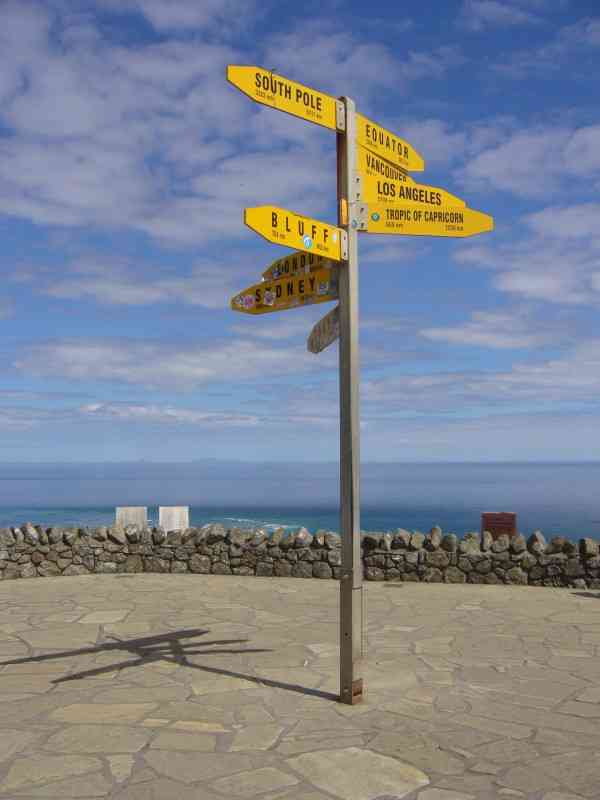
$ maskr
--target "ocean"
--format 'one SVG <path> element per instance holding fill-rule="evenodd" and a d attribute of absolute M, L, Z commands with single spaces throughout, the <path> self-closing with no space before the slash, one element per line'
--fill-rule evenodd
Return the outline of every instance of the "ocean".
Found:
<path fill-rule="evenodd" d="M 112 524 L 116 505 L 147 505 L 150 522 L 158 521 L 158 505 L 189 505 L 192 526 L 218 521 L 229 527 L 264 527 L 271 530 L 281 527 L 291 531 L 303 526 L 313 533 L 318 529 L 339 530 L 338 472 L 336 464 L 256 464 L 207 460 L 184 464 L 0 464 L 0 527 L 16 525 L 29 521 L 39 525 L 92 526 Z M 361 526 L 364 531 L 387 531 L 398 527 L 426 532 L 434 525 L 440 525 L 443 531 L 461 535 L 470 530 L 479 530 L 481 511 L 516 511 L 519 530 L 527 535 L 539 529 L 548 537 L 560 534 L 574 540 L 586 536 L 600 539 L 600 462 L 572 464 L 509 463 L 363 464 Z"/>

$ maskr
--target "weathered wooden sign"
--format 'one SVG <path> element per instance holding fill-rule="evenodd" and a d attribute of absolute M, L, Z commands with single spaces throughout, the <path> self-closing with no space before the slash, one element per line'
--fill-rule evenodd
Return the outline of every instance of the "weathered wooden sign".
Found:
<path fill-rule="evenodd" d="M 414 203 L 409 203 L 389 205 L 381 203 L 368 203 L 367 228 L 368 233 L 418 236 L 423 235 L 443 237 L 467 237 L 493 230 L 494 222 L 491 216 L 466 207 L 454 207 L 442 206 L 435 208 L 425 208 Z"/>
<path fill-rule="evenodd" d="M 256 102 L 269 106 L 333 130 L 337 129 L 337 102 L 335 98 L 288 79 L 274 72 L 255 66 L 228 65 L 227 70 L 227 80 Z"/>
<path fill-rule="evenodd" d="M 307 253 L 298 251 L 273 262 L 262 274 L 264 281 L 301 273 L 307 274 L 321 268 L 333 266 L 333 262 L 323 256 L 312 253 Z"/>
<path fill-rule="evenodd" d="M 339 316 L 339 306 L 337 306 L 317 322 L 314 326 L 307 340 L 307 348 L 309 352 L 316 354 L 321 352 L 339 338 L 340 331 Z"/>
<path fill-rule="evenodd" d="M 231 309 L 240 312 L 254 315 L 282 311 L 309 305 L 338 300 L 338 268 L 322 268 L 313 273 L 305 274 L 296 274 L 274 280 L 263 281 L 248 288 L 233 297 L 230 302 Z"/>
<path fill-rule="evenodd" d="M 367 203 L 372 202 L 389 204 L 405 202 L 413 202 L 426 207 L 435 208 L 444 205 L 463 207 L 467 204 L 459 198 L 440 188 L 418 183 L 401 169 L 363 147 L 359 146 L 357 150 L 358 155 L 357 164 L 359 174 L 361 178 L 359 200 Z"/>
<path fill-rule="evenodd" d="M 390 162 L 409 171 L 424 171 L 425 161 L 412 145 L 361 114 L 356 113 L 356 139 L 357 143 Z"/>
<path fill-rule="evenodd" d="M 315 220 L 275 206 L 260 206 L 245 209 L 244 220 L 246 225 L 269 241 L 306 252 L 325 256 L 335 261 L 343 261 L 342 248 L 342 243 L 347 235 L 345 231 L 340 228 Z"/>

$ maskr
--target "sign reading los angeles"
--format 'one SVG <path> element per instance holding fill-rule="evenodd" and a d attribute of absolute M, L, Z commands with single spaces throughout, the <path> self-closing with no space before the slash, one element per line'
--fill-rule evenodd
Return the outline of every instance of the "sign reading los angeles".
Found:
<path fill-rule="evenodd" d="M 256 66 L 228 65 L 227 70 L 227 80 L 256 102 L 269 106 L 336 131 L 336 99 L 313 89 Z"/>
<path fill-rule="evenodd" d="M 357 113 L 356 120 L 357 143 L 390 162 L 409 171 L 423 171 L 425 166 L 424 160 L 412 145 L 369 119 Z"/>
<path fill-rule="evenodd" d="M 342 261 L 342 238 L 346 236 L 346 232 L 339 228 L 274 206 L 260 206 L 245 209 L 244 218 L 245 224 L 264 238 L 271 242 L 300 250 L 309 253 L 315 253 L 336 261 Z"/>
<path fill-rule="evenodd" d="M 258 314 L 287 310 L 293 308 L 336 300 L 338 296 L 338 267 L 331 268 L 323 268 L 305 275 L 299 274 L 268 281 L 263 281 L 248 288 L 233 297 L 230 303 L 232 309 L 243 313 Z"/>
<path fill-rule="evenodd" d="M 340 329 L 339 318 L 339 306 L 337 306 L 317 322 L 314 326 L 307 340 L 307 348 L 309 352 L 316 354 L 321 352 L 339 338 Z"/>
<path fill-rule="evenodd" d="M 322 268 L 332 266 L 332 262 L 328 259 L 322 256 L 312 253 L 307 253 L 298 251 L 289 255 L 276 260 L 262 273 L 263 280 L 271 280 L 300 273 L 306 274 Z"/>
<path fill-rule="evenodd" d="M 372 202 L 387 203 L 412 202 L 432 207 L 447 205 L 458 207 L 465 206 L 465 202 L 459 198 L 442 189 L 418 183 L 402 170 L 363 147 L 357 146 L 357 167 L 362 179 L 360 196 L 360 200 L 368 203 Z"/>
<path fill-rule="evenodd" d="M 377 234 L 424 235 L 446 237 L 466 237 L 494 230 L 494 222 L 491 216 L 466 207 L 453 207 L 443 206 L 438 209 L 425 208 L 413 203 L 389 205 L 369 203 L 368 210 L 367 232 Z"/>

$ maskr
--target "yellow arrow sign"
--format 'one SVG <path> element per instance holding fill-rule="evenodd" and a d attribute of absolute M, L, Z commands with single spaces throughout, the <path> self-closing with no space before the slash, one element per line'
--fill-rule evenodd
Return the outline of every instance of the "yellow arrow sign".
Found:
<path fill-rule="evenodd" d="M 435 209 L 425 208 L 413 203 L 389 205 L 368 203 L 367 232 L 381 234 L 420 235 L 452 237 L 466 237 L 494 230 L 494 221 L 492 217 L 484 213 L 465 207 L 451 207 L 445 206 Z"/>
<path fill-rule="evenodd" d="M 409 143 L 357 112 L 356 119 L 357 142 L 382 158 L 409 171 L 423 171 L 425 166 L 423 158 Z"/>
<path fill-rule="evenodd" d="M 311 253 L 306 253 L 298 251 L 275 261 L 262 273 L 263 280 L 270 280 L 288 276 L 300 273 L 308 274 L 322 268 L 332 266 L 332 262 L 322 256 Z"/>
<path fill-rule="evenodd" d="M 336 306 L 318 322 L 314 326 L 307 341 L 307 348 L 309 352 L 316 354 L 321 352 L 339 338 L 340 331 L 339 320 L 339 306 Z"/>
<path fill-rule="evenodd" d="M 256 66 L 227 65 L 227 80 L 256 102 L 269 106 L 336 131 L 336 99 L 275 73 Z"/>
<path fill-rule="evenodd" d="M 412 202 L 433 208 L 444 205 L 448 205 L 456 207 L 463 207 L 467 204 L 459 198 L 442 189 L 418 183 L 398 167 L 391 164 L 363 147 L 357 146 L 357 167 L 362 178 L 362 185 L 359 200 L 369 203 L 391 203 Z"/>
<path fill-rule="evenodd" d="M 306 252 L 324 256 L 335 261 L 342 261 L 342 238 L 346 238 L 346 232 L 339 228 L 314 220 L 274 206 L 261 206 L 245 209 L 244 220 L 246 225 L 269 241 Z"/>
<path fill-rule="evenodd" d="M 253 314 L 260 314 L 286 310 L 307 305 L 332 301 L 338 299 L 338 269 L 323 268 L 307 275 L 300 274 L 275 280 L 265 281 L 249 287 L 232 298 L 230 302 L 231 309 L 244 313 Z"/>

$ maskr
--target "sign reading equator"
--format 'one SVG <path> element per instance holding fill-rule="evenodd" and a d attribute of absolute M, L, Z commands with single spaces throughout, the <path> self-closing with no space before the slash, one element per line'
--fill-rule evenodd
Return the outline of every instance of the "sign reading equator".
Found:
<path fill-rule="evenodd" d="M 465 207 L 441 207 L 437 209 L 425 208 L 414 203 L 396 204 L 392 205 L 368 203 L 367 233 L 381 234 L 422 235 L 449 237 L 466 237 L 494 230 L 494 222 L 492 217 L 484 213 Z"/>
<path fill-rule="evenodd" d="M 433 207 L 444 205 L 450 205 L 456 207 L 463 207 L 467 204 L 461 199 L 440 188 L 418 183 L 400 168 L 395 166 L 362 146 L 357 147 L 357 167 L 362 179 L 359 201 L 364 202 L 394 203 L 413 202 Z"/>
<path fill-rule="evenodd" d="M 342 240 L 348 235 L 341 228 L 318 221 L 275 206 L 261 206 L 244 209 L 244 221 L 246 225 L 269 241 L 306 252 L 324 256 L 335 261 L 343 261 Z"/>
<path fill-rule="evenodd" d="M 425 163 L 422 157 L 412 145 L 371 120 L 357 113 L 356 118 L 356 131 L 357 143 L 390 162 L 409 171 L 424 171 Z"/>
<path fill-rule="evenodd" d="M 257 66 L 227 65 L 227 80 L 256 102 L 272 107 L 335 131 L 336 130 L 337 102 L 335 98 L 299 83 L 288 79 L 276 73 Z"/>

